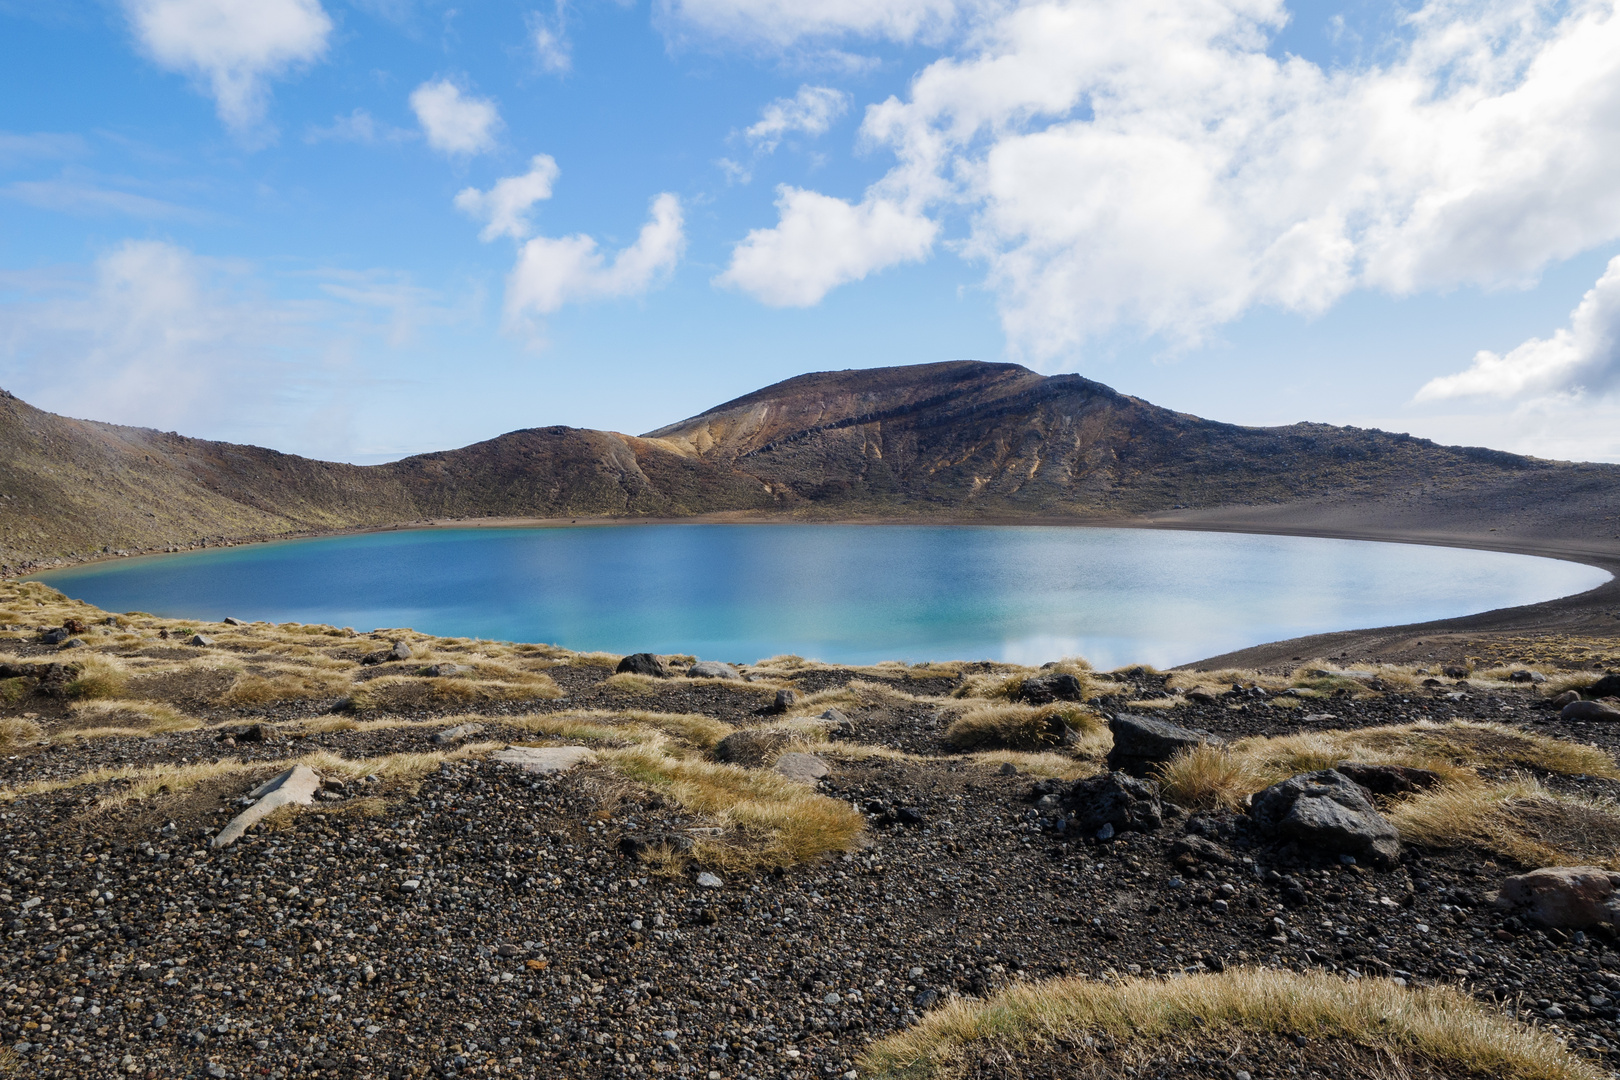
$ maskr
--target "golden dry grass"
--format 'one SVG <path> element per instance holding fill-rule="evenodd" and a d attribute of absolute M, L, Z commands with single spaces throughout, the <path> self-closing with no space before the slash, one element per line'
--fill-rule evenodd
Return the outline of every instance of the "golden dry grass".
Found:
<path fill-rule="evenodd" d="M 1494 852 L 1526 866 L 1596 865 L 1620 870 L 1620 806 L 1608 799 L 1573 797 L 1552 792 L 1528 777 L 1497 784 L 1441 787 L 1403 801 L 1388 812 L 1403 840 L 1441 848 L 1468 846 Z"/>
<path fill-rule="evenodd" d="M 191 730 L 202 726 L 202 722 L 164 703 L 141 700 L 105 699 L 76 702 L 72 707 L 74 725 L 58 730 L 54 738 L 138 737 Z"/>
<path fill-rule="evenodd" d="M 0 718 L 0 748 L 9 748 L 24 744 L 41 740 L 44 736 L 44 729 L 34 721 L 20 718 Z"/>
<path fill-rule="evenodd" d="M 72 660 L 77 673 L 65 684 L 64 690 L 70 698 L 84 700 L 114 697 L 123 693 L 129 681 L 129 671 L 119 658 L 96 652 L 82 652 Z"/>
<path fill-rule="evenodd" d="M 1021 750 L 1046 750 L 1068 742 L 1056 728 L 1060 724 L 1075 732 L 1077 736 L 1101 737 L 1107 733 L 1101 717 L 1090 709 L 1071 703 L 1054 703 L 1041 706 L 1010 704 L 982 706 L 968 711 L 954 721 L 944 733 L 945 742 L 959 750 L 998 748 Z"/>
<path fill-rule="evenodd" d="M 829 798 L 775 773 L 697 760 L 676 760 L 652 747 L 604 752 L 598 760 L 620 775 L 666 794 L 691 811 L 737 833 L 736 840 L 699 842 L 691 856 L 705 865 L 731 871 L 794 865 L 831 852 L 845 851 L 855 844 L 865 824 L 862 816 L 847 803 Z"/>
<path fill-rule="evenodd" d="M 312 668 L 267 674 L 241 673 L 220 698 L 219 704 L 229 706 L 259 705 L 279 701 L 334 697 L 347 691 L 351 684 L 348 671 Z"/>
<path fill-rule="evenodd" d="M 1224 1033 L 1244 1030 L 1348 1042 L 1401 1055 L 1415 1055 L 1457 1072 L 1508 1080 L 1600 1080 L 1607 1073 L 1570 1052 L 1558 1036 L 1507 1018 L 1448 986 L 1407 990 L 1386 979 L 1348 980 L 1322 972 L 1299 974 L 1277 969 L 1240 969 L 1216 975 L 1196 975 L 1165 981 L 1134 979 L 1106 983 L 1069 979 L 1014 987 L 985 1002 L 955 1001 L 912 1026 L 873 1045 L 862 1055 L 860 1072 L 873 1080 L 955 1080 L 988 1053 L 1001 1049 L 1062 1048 L 1066 1056 L 1084 1053 L 1084 1039 L 1104 1034 L 1125 1047 L 1196 1034 L 1219 1043 Z"/>
<path fill-rule="evenodd" d="M 1589 775 L 1620 780 L 1620 769 L 1606 752 L 1592 746 L 1536 735 L 1498 724 L 1456 721 L 1445 724 L 1425 722 L 1340 731 L 1308 732 L 1278 737 L 1250 737 L 1224 747 L 1201 747 L 1178 756 L 1159 770 L 1165 795 L 1177 804 L 1196 809 L 1240 806 L 1247 796 L 1292 775 L 1329 768 L 1344 760 L 1417 767 L 1437 772 L 1446 787 L 1470 787 L 1479 784 L 1476 768 L 1531 768 L 1564 775 Z"/>

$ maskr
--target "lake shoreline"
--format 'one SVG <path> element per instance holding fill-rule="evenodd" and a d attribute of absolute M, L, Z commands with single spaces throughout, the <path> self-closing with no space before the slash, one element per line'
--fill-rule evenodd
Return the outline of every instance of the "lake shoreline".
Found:
<path fill-rule="evenodd" d="M 1386 528 L 1344 528 L 1341 523 L 1257 520 L 1253 514 L 1191 512 L 1142 517 L 1102 518 L 940 515 L 936 516 L 812 517 L 727 512 L 679 518 L 623 518 L 617 517 L 440 519 L 209 543 L 172 551 L 116 553 L 39 568 L 35 574 L 129 558 L 331 537 L 456 529 L 547 529 L 689 524 L 836 525 L 967 527 L 1006 526 L 1133 529 L 1308 537 L 1484 550 L 1561 559 L 1595 567 L 1614 576 L 1596 588 L 1557 599 L 1428 622 L 1348 629 L 1272 641 L 1178 665 L 1184 668 L 1287 668 L 1299 658 L 1342 654 L 1360 660 L 1409 661 L 1433 653 L 1436 643 L 1451 653 L 1473 641 L 1516 635 L 1568 635 L 1610 638 L 1620 635 L 1620 559 L 1610 545 L 1581 538 L 1506 536 L 1439 530 L 1394 530 Z"/>

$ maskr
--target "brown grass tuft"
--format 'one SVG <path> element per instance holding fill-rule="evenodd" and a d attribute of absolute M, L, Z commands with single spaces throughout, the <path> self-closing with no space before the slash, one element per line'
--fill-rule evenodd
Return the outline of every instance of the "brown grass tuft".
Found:
<path fill-rule="evenodd" d="M 1072 979 L 1016 986 L 984 1002 L 955 1001 L 912 1026 L 873 1045 L 862 1056 L 860 1073 L 875 1080 L 956 1080 L 998 1050 L 1056 1049 L 1076 1065 L 1099 1059 L 1085 1047 L 1088 1037 L 1105 1034 L 1122 1047 L 1133 1047 L 1195 1034 L 1223 1044 L 1242 1031 L 1302 1035 L 1431 1060 L 1447 1075 L 1474 1074 L 1510 1080 L 1600 1080 L 1607 1073 L 1570 1052 L 1558 1036 L 1507 1018 L 1448 986 L 1407 990 L 1386 979 L 1348 980 L 1322 972 L 1299 974 L 1277 969 L 1240 969 L 1217 975 L 1196 975 L 1165 981 L 1134 979 L 1105 983 Z"/>
<path fill-rule="evenodd" d="M 17 718 L 0 718 L 0 748 L 10 748 L 23 744 L 40 740 L 44 737 L 44 730 L 40 725 L 30 720 Z"/>
<path fill-rule="evenodd" d="M 1413 797 L 1394 806 L 1388 814 L 1404 840 L 1437 848 L 1475 847 L 1504 856 L 1524 866 L 1597 865 L 1620 871 L 1620 806 L 1611 800 L 1555 794 L 1530 778 L 1498 784 L 1442 787 Z"/>
<path fill-rule="evenodd" d="M 945 742 L 958 749 L 997 748 L 1024 750 L 1050 749 L 1068 742 L 1057 728 L 1060 724 L 1081 736 L 1098 736 L 1106 730 L 1100 717 L 1090 710 L 1072 703 L 1055 703 L 1042 706 L 1010 704 L 986 706 L 968 711 L 949 726 L 944 735 Z"/>
<path fill-rule="evenodd" d="M 125 666 L 118 658 L 99 653 L 90 652 L 76 657 L 73 663 L 78 672 L 66 683 L 65 690 L 70 698 L 85 700 L 115 697 L 123 693 L 128 683 L 129 675 Z"/>
<path fill-rule="evenodd" d="M 1200 745 L 1177 755 L 1159 769 L 1157 775 L 1164 797 L 1178 805 L 1191 809 L 1233 809 L 1243 805 L 1248 795 L 1265 787 L 1262 776 L 1248 758 L 1222 747 Z"/>

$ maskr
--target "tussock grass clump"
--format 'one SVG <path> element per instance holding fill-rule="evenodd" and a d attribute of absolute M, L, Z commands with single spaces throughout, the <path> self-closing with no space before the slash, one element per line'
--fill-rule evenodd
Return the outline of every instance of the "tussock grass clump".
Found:
<path fill-rule="evenodd" d="M 776 773 L 696 760 L 677 760 L 651 747 L 605 752 L 598 760 L 624 777 L 663 792 L 690 811 L 707 816 L 721 826 L 736 830 L 742 842 L 700 841 L 691 854 L 702 864 L 733 871 L 789 866 L 853 847 L 863 828 L 865 819 L 849 804 L 823 796 Z"/>
<path fill-rule="evenodd" d="M 874 1045 L 862 1055 L 860 1072 L 877 1080 L 956 1080 L 997 1050 L 1059 1050 L 1069 1063 L 1083 1066 L 1087 1058 L 1104 1064 L 1086 1044 L 1087 1038 L 1106 1033 L 1121 1049 L 1192 1037 L 1224 1045 L 1244 1030 L 1275 1035 L 1301 1034 L 1318 1039 L 1348 1042 L 1401 1059 L 1414 1058 L 1432 1063 L 1445 1075 L 1473 1074 L 1509 1080 L 1599 1080 L 1607 1073 L 1570 1052 L 1558 1036 L 1507 1018 L 1448 986 L 1407 990 L 1386 979 L 1348 980 L 1321 972 L 1299 974 L 1277 969 L 1241 969 L 1220 974 L 1196 975 L 1165 981 L 1134 979 L 1105 983 L 1072 979 L 1016 986 L 984 1002 L 955 1001 Z M 1389 1075 L 1408 1075 L 1404 1069 L 1393 1069 Z"/>
<path fill-rule="evenodd" d="M 44 737 L 44 730 L 40 725 L 31 720 L 16 718 L 2 718 L 0 722 L 0 749 L 8 749 L 23 744 L 40 740 Z"/>
<path fill-rule="evenodd" d="M 76 673 L 65 685 L 64 690 L 70 698 L 83 700 L 116 697 L 124 692 L 129 682 L 129 671 L 118 658 L 100 653 L 89 652 L 77 657 L 74 662 Z"/>
<path fill-rule="evenodd" d="M 1262 775 L 1248 758 L 1221 747 L 1199 745 L 1176 755 L 1156 771 L 1164 796 L 1175 804 L 1191 809 L 1234 809 L 1244 804 L 1248 796 L 1266 786 Z"/>
<path fill-rule="evenodd" d="M 227 706 L 259 705 L 277 701 L 304 700 L 315 698 L 335 697 L 347 691 L 352 683 L 347 671 L 310 668 L 263 674 L 242 672 L 219 698 L 219 704 Z"/>
<path fill-rule="evenodd" d="M 424 679 L 432 696 L 443 701 L 478 702 L 552 700 L 565 696 L 553 679 L 543 673 L 525 672 L 513 679 L 471 679 L 455 676 Z"/>
<path fill-rule="evenodd" d="M 1620 806 L 1611 800 L 1568 796 L 1550 791 L 1532 779 L 1524 778 L 1499 784 L 1442 787 L 1410 798 L 1390 809 L 1389 816 L 1404 840 L 1440 848 L 1471 846 L 1497 853 L 1525 866 L 1597 865 L 1620 870 Z"/>
<path fill-rule="evenodd" d="M 166 704 L 141 700 L 106 699 L 76 702 L 71 708 L 75 721 L 86 726 L 66 729 L 57 733 L 57 737 L 95 737 L 144 736 L 191 730 L 202 726 L 200 721 Z"/>
<path fill-rule="evenodd" d="M 1073 731 L 1079 736 L 1097 736 L 1107 734 L 1100 716 L 1090 710 L 1072 703 L 1055 703 L 1042 706 L 1010 704 L 986 706 L 970 710 L 954 721 L 945 731 L 944 740 L 957 749 L 998 748 L 1018 750 L 1044 750 L 1073 741 L 1066 731 Z"/>

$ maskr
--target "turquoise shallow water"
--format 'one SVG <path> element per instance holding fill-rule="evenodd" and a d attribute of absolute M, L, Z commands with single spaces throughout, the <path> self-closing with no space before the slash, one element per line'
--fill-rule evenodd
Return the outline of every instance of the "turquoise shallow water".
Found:
<path fill-rule="evenodd" d="M 113 611 L 139 610 L 174 618 L 323 622 L 362 629 L 409 626 L 433 634 L 553 643 L 577 650 L 649 651 L 744 662 L 787 652 L 830 661 L 989 659 L 1034 663 L 1079 653 L 1101 667 L 1136 662 L 1169 665 L 1287 636 L 1449 617 L 1579 593 L 1609 580 L 1603 570 L 1570 562 L 1493 552 L 1368 542 L 1212 533 L 1087 528 L 759 525 L 661 525 L 577 528 L 422 530 L 317 539 L 107 562 L 40 576 L 68 594 Z"/>

